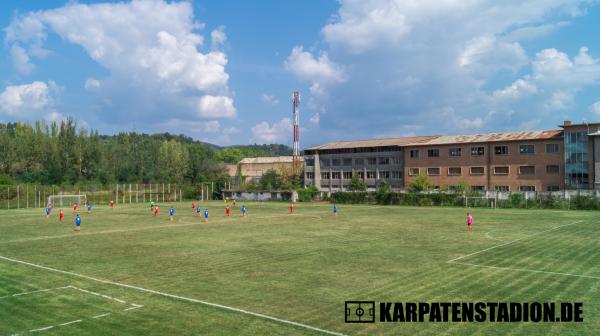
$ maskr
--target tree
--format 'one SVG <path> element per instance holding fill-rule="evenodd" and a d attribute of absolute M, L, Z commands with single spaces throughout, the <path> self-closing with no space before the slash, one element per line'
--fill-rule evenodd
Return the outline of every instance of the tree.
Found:
<path fill-rule="evenodd" d="M 349 183 L 348 188 L 348 190 L 353 191 L 365 191 L 367 190 L 367 186 L 365 182 L 357 176 L 355 176 L 357 175 L 353 176 Z"/>
<path fill-rule="evenodd" d="M 417 191 L 415 192 L 424 191 L 431 189 L 433 186 L 428 180 L 427 176 L 421 174 L 410 184 L 409 189 L 412 191 Z"/>
<path fill-rule="evenodd" d="M 273 169 L 269 169 L 268 171 L 263 174 L 260 180 L 260 185 L 261 189 L 266 190 L 275 190 L 280 188 L 281 182 L 279 173 L 275 170 Z"/>
<path fill-rule="evenodd" d="M 183 182 L 188 164 L 188 153 L 183 144 L 179 143 L 175 140 L 171 140 L 167 141 L 163 141 L 159 149 L 158 164 L 160 171 L 160 175 L 165 182 L 179 183 Z"/>

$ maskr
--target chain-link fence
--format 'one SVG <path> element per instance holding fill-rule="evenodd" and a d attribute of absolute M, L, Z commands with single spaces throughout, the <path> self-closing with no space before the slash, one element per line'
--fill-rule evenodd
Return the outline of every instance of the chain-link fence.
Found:
<path fill-rule="evenodd" d="M 111 200 L 118 204 L 140 203 L 147 202 L 177 202 L 186 199 L 196 198 L 196 194 L 201 190 L 208 194 L 210 190 L 204 186 L 179 185 L 166 183 L 140 184 L 127 183 L 123 184 L 101 185 L 92 184 L 73 186 L 53 186 L 34 184 L 0 185 L 0 209 L 39 208 L 45 207 L 48 203 L 48 197 L 52 195 L 85 195 L 86 200 L 96 205 L 108 204 Z M 213 195 L 208 195 L 204 198 L 211 199 Z"/>

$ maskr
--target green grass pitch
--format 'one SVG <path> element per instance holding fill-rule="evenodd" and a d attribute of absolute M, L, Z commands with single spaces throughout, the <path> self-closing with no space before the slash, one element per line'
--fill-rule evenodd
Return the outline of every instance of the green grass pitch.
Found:
<path fill-rule="evenodd" d="M 392 334 L 397 335 L 528 335 L 537 334 L 570 335 L 597 334 L 600 323 L 600 220 L 595 212 L 525 210 L 474 209 L 474 231 L 468 234 L 465 223 L 466 210 L 458 208 L 425 208 L 340 205 L 338 217 L 332 217 L 330 204 L 297 204 L 295 216 L 289 215 L 286 203 L 247 203 L 248 217 L 240 218 L 240 204 L 232 210 L 232 217 L 226 219 L 223 202 L 207 202 L 211 222 L 203 223 L 192 214 L 191 202 L 175 203 L 176 220 L 168 221 L 167 205 L 161 204 L 159 218 L 154 218 L 147 205 L 119 205 L 114 209 L 97 205 L 91 215 L 82 210 L 82 232 L 74 233 L 72 209 L 65 209 L 66 224 L 58 223 L 57 208 L 48 220 L 41 210 L 0 210 L 0 335 L 307 335 L 324 335 L 321 331 L 227 309 L 231 307 L 346 335 Z M 344 324 L 344 304 L 345 300 L 370 300 L 378 302 L 487 301 L 532 302 L 557 301 L 583 301 L 584 323 L 396 323 Z M 204 302 L 226 306 L 211 306 Z"/>

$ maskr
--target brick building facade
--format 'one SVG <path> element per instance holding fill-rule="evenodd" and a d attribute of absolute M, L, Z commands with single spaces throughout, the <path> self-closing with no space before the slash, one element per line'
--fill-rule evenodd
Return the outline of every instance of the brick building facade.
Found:
<path fill-rule="evenodd" d="M 396 190 L 407 188 L 418 175 L 426 175 L 430 183 L 437 187 L 465 184 L 473 190 L 524 191 L 557 191 L 567 189 L 593 189 L 596 184 L 595 177 L 600 175 L 600 165 L 594 158 L 600 158 L 600 123 L 576 124 L 566 121 L 556 130 L 452 136 L 427 136 L 374 140 L 335 142 L 304 149 L 305 185 L 315 185 L 322 191 L 331 192 L 346 189 L 353 175 L 365 180 L 369 190 L 375 190 L 378 181 L 385 180 Z"/>

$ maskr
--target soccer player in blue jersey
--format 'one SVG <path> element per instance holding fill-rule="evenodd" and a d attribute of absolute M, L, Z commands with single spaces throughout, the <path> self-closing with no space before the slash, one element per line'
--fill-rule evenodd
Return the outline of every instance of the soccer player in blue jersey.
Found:
<path fill-rule="evenodd" d="M 201 217 L 201 209 L 202 209 L 200 205 L 198 204 L 196 208 L 197 216 Z"/>
<path fill-rule="evenodd" d="M 91 202 L 88 202 L 87 205 L 87 212 L 90 213 L 91 213 L 92 209 L 92 205 Z"/>
<path fill-rule="evenodd" d="M 335 203 L 333 205 L 333 209 L 332 209 L 333 211 L 333 215 L 336 216 L 337 216 L 337 207 Z"/>
<path fill-rule="evenodd" d="M 242 214 L 242 217 L 245 217 L 246 213 L 246 208 L 243 204 L 241 210 Z"/>
<path fill-rule="evenodd" d="M 174 215 L 175 211 L 173 207 L 171 206 L 169 210 L 170 221 L 173 221 L 174 219 Z"/>
<path fill-rule="evenodd" d="M 80 231 L 81 219 L 81 218 L 78 213 L 75 218 L 75 231 L 78 232 Z"/>
<path fill-rule="evenodd" d="M 45 209 L 46 218 L 49 218 L 51 209 L 50 208 L 49 204 Z"/>
<path fill-rule="evenodd" d="M 205 223 L 206 222 L 208 222 L 209 216 L 209 212 L 207 208 L 204 210 Z"/>

